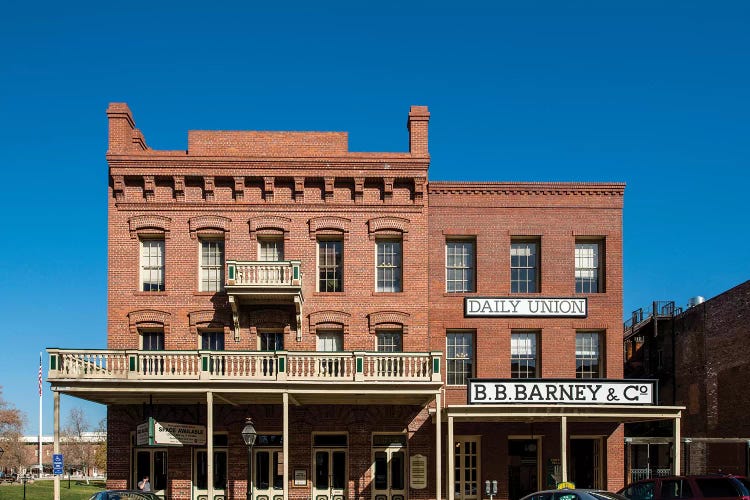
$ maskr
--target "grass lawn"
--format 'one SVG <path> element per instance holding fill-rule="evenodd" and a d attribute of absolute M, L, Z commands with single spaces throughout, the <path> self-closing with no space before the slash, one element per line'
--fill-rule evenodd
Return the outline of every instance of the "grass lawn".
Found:
<path fill-rule="evenodd" d="M 104 488 L 104 481 L 91 481 L 89 485 L 75 480 L 71 480 L 69 490 L 67 479 L 62 479 L 60 483 L 61 500 L 87 500 L 96 492 Z M 33 483 L 26 483 L 26 500 L 51 500 L 54 496 L 53 492 L 54 484 L 54 480 L 38 480 Z M 10 485 L 5 484 L 0 486 L 0 500 L 22 500 L 24 497 L 24 485 L 17 483 Z"/>

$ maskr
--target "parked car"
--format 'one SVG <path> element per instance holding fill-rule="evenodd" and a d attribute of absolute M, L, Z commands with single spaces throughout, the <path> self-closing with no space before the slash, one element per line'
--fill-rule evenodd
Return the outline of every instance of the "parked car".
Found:
<path fill-rule="evenodd" d="M 625 500 L 625 498 L 615 493 L 603 490 L 589 489 L 565 489 L 546 490 L 533 493 L 522 498 L 521 500 Z"/>
<path fill-rule="evenodd" d="M 664 500 L 687 499 L 700 499 L 707 500 L 732 498 L 737 499 L 750 500 L 750 480 L 740 476 L 713 474 L 715 475 L 697 475 L 660 477 L 638 481 L 629 485 L 622 489 L 618 493 L 630 500 Z"/>
<path fill-rule="evenodd" d="M 95 493 L 89 500 L 162 500 L 162 498 L 154 493 L 135 490 L 106 490 Z"/>

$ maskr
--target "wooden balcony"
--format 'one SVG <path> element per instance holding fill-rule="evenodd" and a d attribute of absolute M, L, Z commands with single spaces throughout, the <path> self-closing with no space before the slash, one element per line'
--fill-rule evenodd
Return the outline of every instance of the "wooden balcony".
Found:
<path fill-rule="evenodd" d="M 325 352 L 199 351 L 80 350 L 51 349 L 48 379 L 52 382 L 93 380 L 112 381 L 146 380 L 155 381 L 213 381 L 314 382 L 335 383 L 410 382 L 441 382 L 440 352 L 422 353 Z"/>

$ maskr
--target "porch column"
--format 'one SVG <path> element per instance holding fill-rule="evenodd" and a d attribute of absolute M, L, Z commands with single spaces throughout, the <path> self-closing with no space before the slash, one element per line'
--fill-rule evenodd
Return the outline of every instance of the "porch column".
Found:
<path fill-rule="evenodd" d="M 282 437 L 283 449 L 283 455 L 284 459 L 283 464 L 283 500 L 288 500 L 289 480 L 289 412 L 289 395 L 286 391 L 282 393 L 283 405 L 283 433 Z"/>
<path fill-rule="evenodd" d="M 673 468 L 673 475 L 677 476 L 680 475 L 681 463 L 681 440 L 680 436 L 681 432 L 680 428 L 681 420 L 681 416 L 677 416 L 674 420 L 674 444 L 673 449 L 674 453 Z"/>
<path fill-rule="evenodd" d="M 567 417 L 562 415 L 561 420 L 561 466 L 562 482 L 568 482 L 568 474 L 567 451 Z"/>
<path fill-rule="evenodd" d="M 59 454 L 60 450 L 60 395 L 58 391 L 53 391 L 54 413 L 54 427 L 53 450 L 53 454 Z M 60 475 L 54 475 L 53 496 L 54 500 L 60 500 Z"/>
<path fill-rule="evenodd" d="M 206 395 L 207 405 L 207 428 L 206 432 L 207 468 L 207 498 L 213 500 L 214 496 L 214 463 L 213 440 L 213 430 L 214 426 L 213 409 L 213 395 L 212 391 L 207 391 Z"/>
<path fill-rule="evenodd" d="M 449 415 L 448 418 L 448 433 L 446 446 L 447 464 L 448 471 L 447 498 L 449 500 L 454 500 L 455 495 L 454 488 L 454 484 L 455 480 L 454 475 L 455 459 L 454 438 L 453 433 L 454 417 Z"/>
<path fill-rule="evenodd" d="M 435 496 L 436 500 L 441 500 L 441 495 L 442 487 L 441 489 L 442 469 L 442 453 L 441 449 L 442 435 L 442 428 L 441 421 L 442 417 L 441 410 L 441 396 L 440 392 L 436 392 L 436 431 L 435 451 L 436 461 L 436 494 Z"/>

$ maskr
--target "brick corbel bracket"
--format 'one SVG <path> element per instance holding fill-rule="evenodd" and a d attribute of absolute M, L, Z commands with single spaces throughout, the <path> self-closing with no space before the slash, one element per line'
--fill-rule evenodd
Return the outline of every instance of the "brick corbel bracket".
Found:
<path fill-rule="evenodd" d="M 291 223 L 291 219 L 286 217 L 267 215 L 269 216 L 262 216 L 254 217 L 248 220 L 249 230 L 250 236 L 252 240 L 257 240 L 257 232 L 276 232 L 280 233 L 285 241 L 288 241 L 290 233 Z"/>
<path fill-rule="evenodd" d="M 410 315 L 408 313 L 397 311 L 376 311 L 368 315 L 369 327 L 370 334 L 375 334 L 378 328 L 399 327 L 402 329 L 403 334 L 408 334 L 409 320 Z"/>
<path fill-rule="evenodd" d="M 216 215 L 208 215 L 206 216 L 199 216 L 193 217 L 188 220 L 190 236 L 192 239 L 196 239 L 199 231 L 214 230 L 224 232 L 224 239 L 229 239 L 229 235 L 231 219 Z"/>
<path fill-rule="evenodd" d="M 141 328 L 162 328 L 164 332 L 165 337 L 169 336 L 170 322 L 170 313 L 151 309 L 140 310 L 132 311 L 127 315 L 129 320 L 129 329 L 132 335 L 138 335 L 138 330 Z"/>
<path fill-rule="evenodd" d="M 408 238 L 408 233 L 410 220 L 404 218 L 388 216 L 369 219 L 367 222 L 368 228 L 368 235 L 370 240 L 374 240 L 377 236 L 382 235 L 386 236 L 389 235 L 400 235 L 405 242 Z"/>
<path fill-rule="evenodd" d="M 123 175 L 113 175 L 113 194 L 117 202 L 125 202 L 125 184 Z"/>
<path fill-rule="evenodd" d="M 148 214 L 146 215 L 140 215 L 129 218 L 128 221 L 130 236 L 133 239 L 137 238 L 139 235 L 161 233 L 165 239 L 169 238 L 171 223 L 171 219 L 168 217 L 152 214 Z"/>
<path fill-rule="evenodd" d="M 189 324 L 189 329 L 192 334 L 197 335 L 199 328 L 221 328 L 224 332 L 225 336 L 229 334 L 231 330 L 230 320 L 225 315 L 213 310 L 201 310 L 197 311 L 188 312 Z"/>
<path fill-rule="evenodd" d="M 344 334 L 348 334 L 351 315 L 343 311 L 329 310 L 325 310 L 308 314 L 310 333 L 316 335 L 318 330 L 329 329 L 341 329 Z"/>
<path fill-rule="evenodd" d="M 342 235 L 344 240 L 348 240 L 349 235 L 351 220 L 346 218 L 331 216 L 323 216 L 309 219 L 309 229 L 310 239 L 314 240 L 321 235 L 333 235 L 338 234 Z"/>

